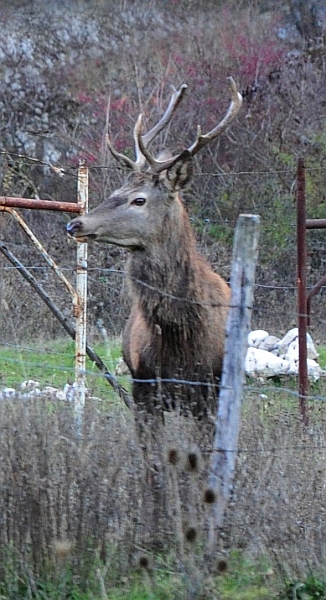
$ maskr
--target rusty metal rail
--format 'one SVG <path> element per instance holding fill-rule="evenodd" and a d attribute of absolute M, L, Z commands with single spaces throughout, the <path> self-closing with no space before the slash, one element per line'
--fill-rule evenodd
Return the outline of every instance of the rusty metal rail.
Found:
<path fill-rule="evenodd" d="M 12 197 L 0 196 L 0 206 L 4 206 L 16 208 L 36 209 L 41 210 L 45 210 L 67 212 L 80 214 L 81 208 L 79 204 L 70 202 L 63 202 L 38 199 L 32 199 L 16 197 Z"/>
<path fill-rule="evenodd" d="M 306 228 L 309 229 L 319 229 L 326 228 L 326 219 L 307 219 L 306 222 Z"/>

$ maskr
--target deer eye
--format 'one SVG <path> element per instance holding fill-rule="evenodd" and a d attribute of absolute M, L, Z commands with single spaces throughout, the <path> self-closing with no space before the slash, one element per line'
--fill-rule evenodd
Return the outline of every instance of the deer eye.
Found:
<path fill-rule="evenodd" d="M 142 197 L 137 197 L 139 198 L 136 198 L 130 203 L 137 206 L 141 206 L 145 204 L 146 200 L 146 199 Z"/>

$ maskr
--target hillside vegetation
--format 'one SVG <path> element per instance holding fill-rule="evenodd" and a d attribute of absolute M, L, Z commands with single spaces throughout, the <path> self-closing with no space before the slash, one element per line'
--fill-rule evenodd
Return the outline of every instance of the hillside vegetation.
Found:
<path fill-rule="evenodd" d="M 198 240 L 204 253 L 223 276 L 229 277 L 230 253 L 235 223 L 240 212 L 259 213 L 262 218 L 262 227 L 254 319 L 254 324 L 278 332 L 296 320 L 295 287 L 296 276 L 294 192 L 297 156 L 306 158 L 308 212 L 310 217 L 325 217 L 326 162 L 325 101 L 325 11 L 322 2 L 307 3 L 293 0 L 286 2 L 219 2 L 181 1 L 59 2 L 47 3 L 40 1 L 1 3 L 0 53 L 2 82 L 0 94 L 0 174 L 1 194 L 74 201 L 76 197 L 76 168 L 80 158 L 85 158 L 90 166 L 90 203 L 93 207 L 121 182 L 125 175 L 108 154 L 105 142 L 110 98 L 110 131 L 117 150 L 132 154 L 132 127 L 140 111 L 144 113 L 146 125 L 151 125 L 161 114 L 169 99 L 170 85 L 188 84 L 188 94 L 168 130 L 157 142 L 157 149 L 166 143 L 174 151 L 193 142 L 198 122 L 207 131 L 222 117 L 229 101 L 228 76 L 233 75 L 245 98 L 240 116 L 226 135 L 196 158 L 193 185 L 186 198 Z M 125 255 L 115 248 L 94 246 L 90 250 L 89 319 L 91 335 L 95 334 L 95 322 L 101 318 L 109 333 L 119 335 L 125 319 L 127 306 L 123 275 Z M 60 335 L 60 327 L 37 298 L 30 299 L 30 289 L 0 256 L 1 300 L 2 304 L 0 330 L 3 339 L 12 339 L 14 326 L 16 338 Z M 36 268 L 35 273 L 61 308 L 70 314 L 70 300 L 12 218 L 5 214 L 1 218 L 1 237 L 28 268 Z M 32 211 L 21 211 L 28 223 L 50 253 L 73 281 L 74 246 L 68 246 L 64 229 L 69 216 Z M 325 271 L 325 233 L 309 232 L 309 279 L 313 284 Z M 321 298 L 314 300 L 314 324 L 320 336 L 326 337 Z M 40 318 L 47 323 L 46 330 L 39 331 Z M 59 175 L 49 165 L 62 168 Z"/>

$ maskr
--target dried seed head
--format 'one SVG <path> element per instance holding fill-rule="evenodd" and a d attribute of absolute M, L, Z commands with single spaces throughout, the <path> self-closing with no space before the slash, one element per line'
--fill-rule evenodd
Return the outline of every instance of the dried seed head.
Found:
<path fill-rule="evenodd" d="M 193 448 L 187 452 L 186 457 L 186 469 L 192 472 L 196 472 L 199 470 L 200 464 L 200 452 L 198 448 Z"/>
<path fill-rule="evenodd" d="M 56 556 L 59 559 L 63 559 L 67 557 L 70 553 L 72 548 L 72 543 L 68 540 L 54 540 L 53 544 L 53 548 Z"/>
<path fill-rule="evenodd" d="M 150 567 L 150 562 L 149 558 L 145 555 L 141 555 L 138 560 L 139 567 L 140 567 L 145 570 L 148 570 Z"/>
<path fill-rule="evenodd" d="M 204 492 L 204 502 L 208 504 L 214 504 L 216 501 L 216 495 L 215 491 L 211 488 L 207 488 Z"/>
<path fill-rule="evenodd" d="M 178 464 L 180 457 L 178 449 L 174 447 L 170 447 L 167 451 L 167 460 L 169 464 L 174 465 Z"/>
<path fill-rule="evenodd" d="M 190 543 L 192 543 L 196 540 L 197 536 L 197 529 L 193 526 L 188 526 L 185 532 L 185 536 L 186 540 Z"/>
<path fill-rule="evenodd" d="M 228 569 L 228 564 L 226 560 L 224 559 L 222 559 L 218 561 L 217 565 L 217 569 L 218 573 L 225 573 Z"/>

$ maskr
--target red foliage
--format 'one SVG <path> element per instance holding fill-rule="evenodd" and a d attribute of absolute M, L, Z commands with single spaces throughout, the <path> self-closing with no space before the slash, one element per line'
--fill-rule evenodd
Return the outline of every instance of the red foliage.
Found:
<path fill-rule="evenodd" d="M 239 18 L 235 21 L 230 11 L 224 10 L 222 18 L 223 22 L 223 27 L 220 32 L 220 39 L 227 56 L 229 62 L 236 67 L 243 80 L 243 84 L 249 84 L 255 81 L 257 82 L 260 77 L 266 77 L 270 71 L 279 66 L 281 60 L 284 55 L 284 50 L 276 36 L 276 21 L 272 22 L 262 28 L 253 29 L 251 21 L 248 17 Z"/>

